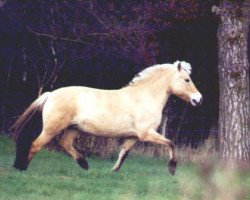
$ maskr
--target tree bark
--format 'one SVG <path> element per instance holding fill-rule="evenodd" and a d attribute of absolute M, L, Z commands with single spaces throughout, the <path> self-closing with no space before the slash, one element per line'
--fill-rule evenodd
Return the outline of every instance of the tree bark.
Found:
<path fill-rule="evenodd" d="M 222 159 L 232 161 L 233 166 L 237 167 L 244 163 L 249 167 L 250 163 L 250 133 L 249 129 L 250 125 L 250 113 L 249 84 L 249 68 L 247 42 L 249 23 L 249 10 L 250 0 L 241 1 L 222 0 L 219 7 L 213 7 L 212 11 L 220 17 L 220 22 L 217 36 L 218 40 L 219 84 L 220 93 L 219 110 L 219 154 Z"/>

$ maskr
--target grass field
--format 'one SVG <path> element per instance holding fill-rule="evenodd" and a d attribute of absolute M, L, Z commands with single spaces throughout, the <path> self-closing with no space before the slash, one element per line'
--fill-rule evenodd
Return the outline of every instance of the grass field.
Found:
<path fill-rule="evenodd" d="M 23 172 L 17 171 L 11 167 L 14 159 L 14 145 L 8 138 L 0 136 L 0 199 L 7 200 L 18 199 L 30 200 L 50 199 L 71 200 L 81 199 L 90 200 L 94 199 L 103 200 L 103 199 L 112 200 L 149 199 L 151 200 L 168 199 L 172 200 L 179 199 L 188 199 L 192 200 L 199 199 L 250 199 L 250 173 L 229 173 L 224 170 L 220 171 L 216 171 L 208 177 L 202 174 L 198 168 L 191 164 L 182 164 L 178 166 L 176 175 L 172 176 L 168 175 L 165 161 L 154 158 L 148 158 L 136 155 L 130 155 L 119 173 L 112 173 L 111 169 L 115 161 L 90 158 L 88 159 L 90 168 L 87 172 L 83 170 L 68 156 L 62 153 L 54 152 L 43 150 L 33 159 L 27 171 Z"/>

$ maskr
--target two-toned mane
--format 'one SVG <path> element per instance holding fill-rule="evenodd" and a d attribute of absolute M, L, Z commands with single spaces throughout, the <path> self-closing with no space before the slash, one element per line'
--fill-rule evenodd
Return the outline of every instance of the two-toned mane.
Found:
<path fill-rule="evenodd" d="M 187 75 L 191 75 L 192 68 L 190 64 L 184 61 L 177 61 L 172 64 L 167 64 L 169 63 L 163 64 L 157 64 L 147 68 L 143 70 L 139 73 L 131 80 L 129 84 L 132 85 L 143 79 L 147 78 L 147 77 L 152 75 L 152 73 L 154 73 L 158 71 L 163 71 L 168 69 L 169 68 L 177 68 L 179 63 L 180 64 L 181 64 L 182 69 L 186 71 L 189 74 Z"/>
<path fill-rule="evenodd" d="M 124 139 L 118 159 L 112 170 L 118 171 L 133 145 L 138 141 L 145 141 L 163 145 L 169 150 L 169 173 L 175 174 L 177 160 L 175 154 L 175 150 L 173 142 L 160 134 L 156 131 L 161 121 L 162 111 L 170 95 L 175 95 L 195 106 L 201 104 L 202 97 L 194 85 L 190 77 L 191 71 L 191 65 L 183 61 L 177 61 L 172 64 L 167 64 L 155 65 L 146 69 L 141 72 L 125 87 L 115 90 L 104 90 L 78 86 L 64 87 L 50 92 L 46 92 L 33 102 L 19 118 L 11 129 L 18 135 L 16 145 L 16 157 L 14 167 L 20 170 L 25 170 L 35 154 L 55 136 L 63 132 L 63 136 L 60 142 L 60 144 L 74 159 L 83 169 L 88 169 L 88 162 L 73 146 L 74 138 L 83 131 L 97 136 L 116 137 L 123 137 Z M 41 130 L 38 130 L 37 121 L 40 120 Z"/>

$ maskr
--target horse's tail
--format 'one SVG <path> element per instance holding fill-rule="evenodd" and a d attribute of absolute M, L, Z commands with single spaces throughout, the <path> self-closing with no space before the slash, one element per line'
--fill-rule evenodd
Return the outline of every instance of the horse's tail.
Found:
<path fill-rule="evenodd" d="M 46 102 L 48 97 L 50 96 L 50 92 L 47 92 L 43 94 L 32 103 L 17 120 L 14 124 L 10 129 L 12 132 L 16 141 L 16 156 L 15 161 L 13 166 L 19 170 L 23 170 L 27 169 L 29 161 L 28 160 L 28 155 L 33 141 L 40 135 L 42 127 L 42 116 L 40 111 L 42 111 L 43 107 Z"/>
<path fill-rule="evenodd" d="M 50 94 L 50 92 L 47 92 L 43 94 L 38 98 L 26 109 L 22 115 L 18 117 L 18 118 L 14 124 L 10 129 L 13 133 L 15 138 L 17 138 L 19 135 L 22 129 L 25 125 L 32 117 L 37 111 L 42 111 L 44 105 L 47 99 Z"/>

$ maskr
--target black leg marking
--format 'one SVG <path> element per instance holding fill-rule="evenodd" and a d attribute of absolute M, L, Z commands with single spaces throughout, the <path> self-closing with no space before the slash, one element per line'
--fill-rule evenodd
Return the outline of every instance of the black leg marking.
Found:
<path fill-rule="evenodd" d="M 13 163 L 13 167 L 21 171 L 26 170 L 27 170 L 29 164 L 28 160 L 22 161 L 20 161 L 16 159 L 14 165 Z"/>
<path fill-rule="evenodd" d="M 170 160 L 168 166 L 168 170 L 171 175 L 174 175 L 176 170 L 177 162 L 178 161 Z"/>
<path fill-rule="evenodd" d="M 83 169 L 88 170 L 89 168 L 89 166 L 87 160 L 84 158 L 82 157 L 78 159 L 77 162 Z"/>

